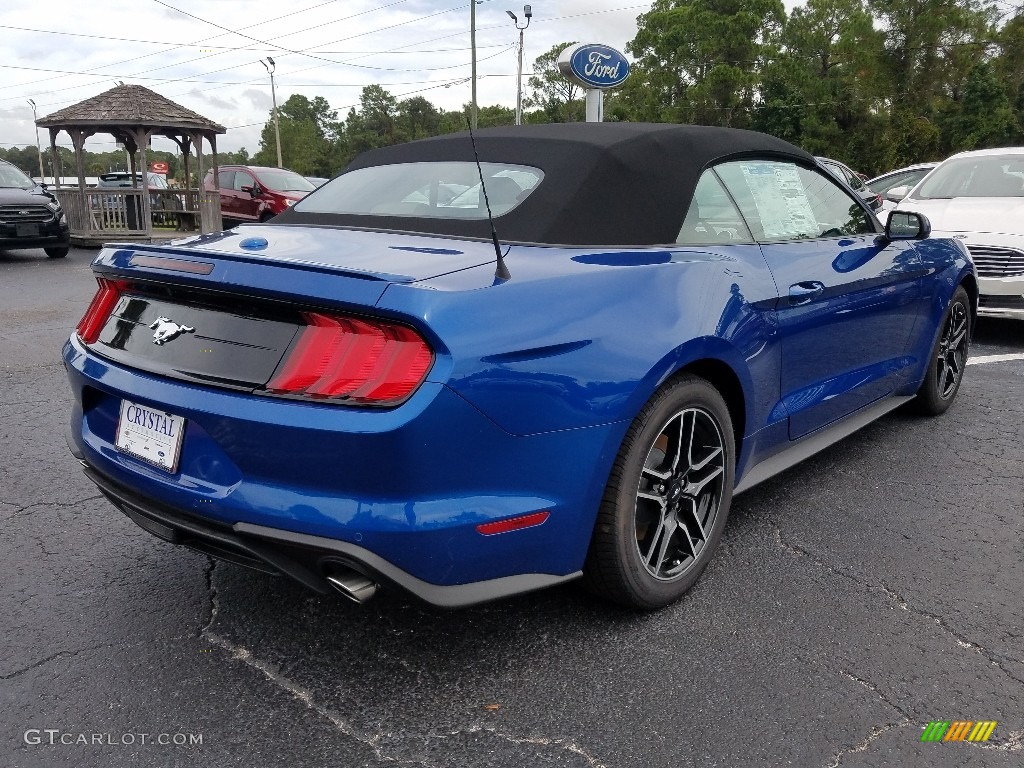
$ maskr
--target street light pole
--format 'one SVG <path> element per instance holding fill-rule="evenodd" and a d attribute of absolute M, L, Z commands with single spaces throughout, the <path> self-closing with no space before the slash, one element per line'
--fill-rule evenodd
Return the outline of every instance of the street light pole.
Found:
<path fill-rule="evenodd" d="M 470 0 L 470 26 L 471 48 L 471 108 L 470 121 L 471 127 L 475 130 L 477 126 L 478 105 L 477 104 L 477 67 L 476 44 L 476 8 L 477 0 Z"/>
<path fill-rule="evenodd" d="M 523 63 L 524 31 L 529 26 L 532 15 L 532 10 L 531 5 L 524 5 L 524 15 L 526 19 L 526 25 L 520 28 L 517 16 L 511 11 L 505 11 L 512 19 L 519 31 L 518 63 L 517 84 L 516 117 L 515 123 L 517 126 L 522 124 L 522 79 Z"/>
<path fill-rule="evenodd" d="M 260 60 L 267 70 L 270 76 L 272 89 L 273 117 L 275 132 L 277 156 L 277 164 L 279 168 L 283 168 L 278 112 L 276 100 L 276 92 L 274 78 L 274 74 L 276 67 L 274 60 L 268 54 L 266 61 Z"/>
<path fill-rule="evenodd" d="M 46 182 L 43 168 L 43 163 L 39 133 L 39 129 L 37 124 L 35 124 L 37 120 L 37 109 L 36 104 L 33 99 L 29 99 L 28 102 L 31 106 L 33 111 L 33 119 L 35 126 L 36 139 L 40 176 L 40 183 Z"/>

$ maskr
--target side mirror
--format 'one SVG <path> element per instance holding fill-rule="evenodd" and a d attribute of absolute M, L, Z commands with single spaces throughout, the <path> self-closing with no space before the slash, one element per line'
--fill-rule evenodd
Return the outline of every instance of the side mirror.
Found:
<path fill-rule="evenodd" d="M 250 185 L 242 185 L 238 190 L 244 192 L 251 194 L 254 192 L 254 187 Z"/>
<path fill-rule="evenodd" d="M 924 239 L 931 235 L 931 224 L 927 217 L 918 213 L 898 211 L 892 211 L 889 215 L 885 229 L 885 236 L 889 241 Z"/>
<path fill-rule="evenodd" d="M 253 198 L 257 197 L 261 194 L 263 190 L 261 188 L 258 184 L 254 184 L 250 189 L 250 193 Z"/>
<path fill-rule="evenodd" d="M 891 188 L 885 194 L 886 199 L 891 202 L 898 203 L 902 201 L 909 193 L 912 188 L 908 185 L 902 185 Z"/>

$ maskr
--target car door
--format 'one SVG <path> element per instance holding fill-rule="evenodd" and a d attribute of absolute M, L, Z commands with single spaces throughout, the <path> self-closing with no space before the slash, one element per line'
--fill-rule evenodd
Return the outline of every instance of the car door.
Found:
<path fill-rule="evenodd" d="M 259 199 L 253 196 L 252 191 L 257 183 L 254 177 L 246 171 L 238 170 L 235 174 L 234 184 L 238 214 L 237 218 L 246 221 L 254 221 L 258 219 L 260 203 Z"/>
<path fill-rule="evenodd" d="M 907 241 L 888 242 L 880 236 L 876 221 L 855 198 L 825 172 L 789 161 L 752 159 L 724 163 L 715 169 L 741 209 L 776 281 L 780 295 L 777 312 L 782 344 L 781 393 L 789 418 L 790 439 L 797 439 L 896 391 L 904 383 L 912 362 L 907 350 L 921 307 L 923 271 L 917 250 Z"/>
<path fill-rule="evenodd" d="M 222 218 L 228 219 L 237 217 L 237 194 L 234 189 L 235 170 L 231 169 L 220 169 L 217 176 L 217 181 L 216 185 L 219 193 Z"/>

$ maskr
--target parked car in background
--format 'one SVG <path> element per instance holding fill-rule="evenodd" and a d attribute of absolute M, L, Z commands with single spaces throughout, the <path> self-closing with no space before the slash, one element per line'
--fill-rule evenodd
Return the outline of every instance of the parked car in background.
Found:
<path fill-rule="evenodd" d="M 865 182 L 868 187 L 883 197 L 882 206 L 876 212 L 882 219 L 887 211 L 895 209 L 897 201 L 890 200 L 888 193 L 891 189 L 906 188 L 906 193 L 923 179 L 927 174 L 940 163 L 934 162 L 928 162 L 914 165 L 888 172 Z"/>
<path fill-rule="evenodd" d="M 638 610 L 665 607 L 695 583 L 719 544 L 733 497 L 907 402 L 934 416 L 951 407 L 964 375 L 977 289 L 969 256 L 957 240 L 928 238 L 928 220 L 914 212 L 892 217 L 884 231 L 863 201 L 801 150 L 772 136 L 723 128 L 629 123 L 574 123 L 485 129 L 373 150 L 357 157 L 348 169 L 266 225 L 248 225 L 163 246 L 112 244 L 91 263 L 100 289 L 63 353 L 74 399 L 70 443 L 90 478 L 119 509 L 151 534 L 236 563 L 283 574 L 322 594 L 333 590 L 361 603 L 381 586 L 406 591 L 436 606 L 462 606 L 584 578 L 590 590 Z"/>
<path fill-rule="evenodd" d="M 881 209 L 883 197 L 863 182 L 862 175 L 857 173 L 839 161 L 824 157 L 816 157 L 819 163 L 837 178 L 846 183 L 875 211 Z"/>
<path fill-rule="evenodd" d="M 204 180 L 204 189 L 208 191 L 218 190 L 220 194 L 222 218 L 226 225 L 241 222 L 264 222 L 287 209 L 314 189 L 315 185 L 299 174 L 286 169 L 251 166 L 221 166 L 215 184 L 212 169 L 208 171 Z"/>
<path fill-rule="evenodd" d="M 133 186 L 132 173 L 125 171 L 117 171 L 101 174 L 98 178 L 97 189 L 142 189 L 142 173 L 136 173 Z M 154 190 L 165 190 L 169 188 L 166 179 L 162 174 L 147 172 L 147 182 L 150 189 L 150 199 L 151 207 L 155 209 L 162 207 L 162 196 Z"/>
<path fill-rule="evenodd" d="M 309 182 L 315 187 L 321 186 L 329 180 L 329 179 L 322 177 L 312 177 L 306 176 L 305 179 Z"/>
<path fill-rule="evenodd" d="M 896 210 L 922 212 L 931 219 L 935 236 L 958 237 L 965 243 L 977 268 L 980 289 L 979 314 L 1024 320 L 1024 146 L 966 152 L 955 155 L 941 163 L 901 199 Z M 902 192 L 894 187 L 889 194 Z"/>
<path fill-rule="evenodd" d="M 49 258 L 64 258 L 69 251 L 70 235 L 67 218 L 58 200 L 43 185 L 36 182 L 14 165 L 0 159 L 0 250 L 14 249 L 43 248 Z"/>
<path fill-rule="evenodd" d="M 926 162 L 891 171 L 866 181 L 867 185 L 874 191 L 884 196 L 892 188 L 905 185 L 911 188 L 921 181 L 927 173 L 939 165 L 939 162 Z"/>

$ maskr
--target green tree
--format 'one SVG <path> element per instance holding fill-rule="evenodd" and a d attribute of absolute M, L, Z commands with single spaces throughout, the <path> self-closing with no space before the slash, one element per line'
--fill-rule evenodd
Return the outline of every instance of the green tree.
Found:
<path fill-rule="evenodd" d="M 781 0 L 655 0 L 650 11 L 639 16 L 637 36 L 626 47 L 636 57 L 655 98 L 665 105 L 662 118 L 680 122 L 742 127 L 748 124 L 759 81 L 758 70 L 761 63 L 776 51 L 785 13 Z"/>
<path fill-rule="evenodd" d="M 555 45 L 545 53 L 535 59 L 533 66 L 533 73 L 527 80 L 527 91 L 523 99 L 524 110 L 532 109 L 542 112 L 546 118 L 535 122 L 566 122 L 581 121 L 585 119 L 585 108 L 582 88 L 563 77 L 557 66 L 557 59 L 562 50 L 576 43 L 566 42 Z"/>
<path fill-rule="evenodd" d="M 952 143 L 959 149 L 973 149 L 1003 146 L 1011 143 L 1020 132 L 1020 127 L 1004 85 L 997 76 L 993 65 L 983 61 L 973 69 L 968 78 L 962 102 L 952 120 Z"/>
<path fill-rule="evenodd" d="M 327 175 L 332 141 L 328 138 L 335 130 L 337 113 L 331 109 L 326 99 L 318 96 L 311 100 L 301 94 L 293 94 L 279 108 L 279 115 L 282 161 L 284 166 L 304 175 Z M 260 148 L 253 160 L 256 165 L 273 166 L 277 164 L 276 138 L 272 113 L 261 134 Z"/>

